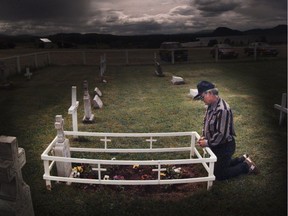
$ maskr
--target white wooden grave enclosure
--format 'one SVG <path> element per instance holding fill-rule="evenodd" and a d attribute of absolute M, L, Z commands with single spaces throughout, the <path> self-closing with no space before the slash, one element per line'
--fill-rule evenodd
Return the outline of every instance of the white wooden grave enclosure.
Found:
<path fill-rule="evenodd" d="M 103 148 L 82 148 L 70 146 L 71 157 L 56 157 L 51 154 L 56 143 L 57 137 L 51 142 L 41 155 L 44 165 L 44 173 L 43 178 L 46 182 L 47 189 L 51 189 L 51 181 L 74 183 L 94 184 L 117 185 L 146 185 L 179 184 L 184 183 L 207 182 L 207 189 L 211 188 L 212 184 L 215 179 L 214 172 L 214 163 L 218 160 L 210 148 L 203 148 L 203 158 L 195 146 L 196 142 L 200 137 L 197 132 L 178 132 L 156 133 L 107 133 L 91 132 L 69 131 L 64 131 L 66 136 L 74 136 L 78 137 L 82 136 L 87 137 L 99 137 L 103 144 Z M 73 152 L 106 153 L 150 153 L 155 152 L 159 153 L 168 152 L 186 152 L 190 152 L 190 158 L 184 159 L 162 160 L 107 160 L 88 158 L 73 158 Z M 106 170 L 103 165 L 119 166 L 120 165 L 136 165 L 134 164 L 143 165 L 148 165 L 157 167 L 157 169 L 153 169 L 153 171 L 158 172 L 158 179 L 148 180 L 107 180 L 101 179 L 101 172 Z M 56 162 L 64 162 L 77 163 L 93 165 L 95 168 L 93 170 L 98 171 L 98 179 L 91 179 L 67 177 L 61 177 L 56 175 L 52 175 L 51 171 Z M 165 166 L 170 165 L 190 164 L 202 164 L 207 172 L 207 176 L 202 177 L 198 177 L 178 179 L 161 179 L 160 172 L 166 170 Z M 127 138 L 129 137 L 138 137 L 146 139 L 145 141 L 148 142 L 149 148 L 109 148 L 109 144 L 112 140 L 112 138 Z M 154 147 L 157 142 L 156 138 L 167 137 L 182 137 L 185 136 L 191 137 L 191 142 L 185 147 L 178 147 L 168 148 L 164 147 L 158 148 Z"/>

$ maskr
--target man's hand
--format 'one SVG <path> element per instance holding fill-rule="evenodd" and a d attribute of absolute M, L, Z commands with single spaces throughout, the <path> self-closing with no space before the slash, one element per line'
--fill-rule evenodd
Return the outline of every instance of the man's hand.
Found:
<path fill-rule="evenodd" d="M 201 137 L 198 141 L 197 143 L 203 148 L 206 147 L 208 147 L 208 143 L 207 139 L 204 138 L 206 137 Z"/>

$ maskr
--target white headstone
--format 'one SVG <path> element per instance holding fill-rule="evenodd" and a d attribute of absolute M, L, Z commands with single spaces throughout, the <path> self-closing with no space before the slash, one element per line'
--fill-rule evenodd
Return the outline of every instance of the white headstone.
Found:
<path fill-rule="evenodd" d="M 84 90 L 83 102 L 84 100 L 84 112 L 83 123 L 92 123 L 94 119 L 94 115 L 92 114 L 91 107 L 91 101 L 88 89 L 88 83 L 85 79 L 83 86 Z"/>
<path fill-rule="evenodd" d="M 99 90 L 100 89 L 96 87 L 94 90 L 95 94 L 97 94 L 100 98 L 102 96 L 102 92 Z"/>
<path fill-rule="evenodd" d="M 63 130 L 64 121 L 62 117 L 62 115 L 56 115 L 55 122 L 55 128 L 57 131 L 57 138 L 56 143 L 54 148 L 54 152 L 55 156 L 64 157 L 71 157 L 70 151 L 70 147 L 69 140 L 65 138 L 64 129 Z M 69 177 L 71 173 L 72 169 L 72 164 L 69 162 L 61 162 L 57 161 L 56 163 L 57 171 L 58 176 L 67 177 Z"/>
<path fill-rule="evenodd" d="M 171 82 L 175 85 L 184 84 L 185 83 L 183 78 L 178 76 L 172 76 L 172 78 Z"/>
<path fill-rule="evenodd" d="M 72 86 L 72 99 L 70 108 L 68 110 L 68 114 L 71 114 L 72 116 L 72 121 L 73 131 L 78 131 L 78 120 L 77 111 L 79 104 L 79 100 L 78 102 L 76 98 L 77 96 L 77 88 L 76 86 Z M 77 138 L 77 136 L 74 136 L 74 138 Z"/>
<path fill-rule="evenodd" d="M 103 103 L 99 96 L 97 95 L 96 94 L 93 100 L 93 107 L 96 108 L 102 108 L 103 107 Z"/>

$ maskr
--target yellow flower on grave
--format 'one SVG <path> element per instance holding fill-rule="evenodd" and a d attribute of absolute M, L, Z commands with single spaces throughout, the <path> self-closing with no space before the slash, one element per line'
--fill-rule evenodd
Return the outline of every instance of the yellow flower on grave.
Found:
<path fill-rule="evenodd" d="M 83 167 L 82 166 L 78 166 L 76 167 L 78 172 L 82 173 L 83 171 Z"/>
<path fill-rule="evenodd" d="M 75 166 L 77 167 L 73 167 L 72 170 L 73 171 L 81 173 L 83 172 L 83 170 L 82 166 Z"/>
<path fill-rule="evenodd" d="M 166 176 L 166 174 L 162 172 L 160 172 L 160 176 Z"/>
<path fill-rule="evenodd" d="M 139 164 L 135 164 L 134 166 L 133 164 L 133 169 L 138 169 L 139 168 Z"/>

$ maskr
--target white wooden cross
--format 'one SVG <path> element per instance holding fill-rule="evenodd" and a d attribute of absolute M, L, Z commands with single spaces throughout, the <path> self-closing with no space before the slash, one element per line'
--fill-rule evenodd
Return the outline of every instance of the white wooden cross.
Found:
<path fill-rule="evenodd" d="M 78 131 L 78 125 L 77 114 L 77 110 L 79 105 L 79 101 L 77 101 L 76 97 L 77 93 L 76 95 L 77 88 L 76 86 L 72 86 L 72 100 L 70 108 L 68 110 L 68 114 L 71 114 L 72 115 L 72 119 L 73 131 Z M 74 136 L 74 138 L 77 138 L 77 136 Z"/>
<path fill-rule="evenodd" d="M 158 172 L 158 182 L 160 182 L 161 176 L 161 171 L 165 171 L 168 169 L 164 168 L 161 168 L 161 165 L 159 161 L 158 164 L 158 168 L 154 169 L 151 170 L 154 171 Z"/>
<path fill-rule="evenodd" d="M 29 67 L 26 68 L 26 73 L 23 75 L 28 79 L 26 80 L 30 80 L 32 75 L 32 73 L 30 71 Z"/>
<path fill-rule="evenodd" d="M 287 105 L 287 95 L 286 93 L 282 93 L 281 105 L 277 104 L 274 104 L 274 108 L 280 110 L 279 126 L 280 125 L 283 123 L 285 117 L 285 113 L 287 115 L 288 110 Z"/>
<path fill-rule="evenodd" d="M 150 149 L 152 149 L 153 142 L 156 142 L 157 140 L 158 139 L 153 139 L 153 137 L 150 137 L 150 139 L 146 139 L 147 142 L 150 142 Z"/>
<path fill-rule="evenodd" d="M 106 135 L 104 139 L 100 139 L 100 141 L 104 141 L 104 143 L 105 147 L 103 148 L 107 149 L 107 142 L 111 142 L 111 139 L 107 139 Z"/>

